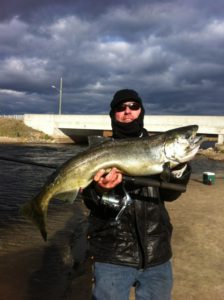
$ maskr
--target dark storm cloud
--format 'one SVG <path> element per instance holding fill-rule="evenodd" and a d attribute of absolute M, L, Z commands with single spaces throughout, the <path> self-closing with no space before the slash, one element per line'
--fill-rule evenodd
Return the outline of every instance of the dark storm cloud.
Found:
<path fill-rule="evenodd" d="M 59 88 L 59 79 L 63 77 L 63 112 L 68 113 L 107 113 L 110 99 L 115 91 L 120 88 L 131 87 L 138 90 L 145 102 L 147 112 L 155 114 L 213 114 L 223 115 L 223 100 L 224 73 L 223 62 L 224 32 L 223 1 L 157 1 L 97 1 L 27 1 L 23 0 L 15 1 L 10 0 L 1 2 L 0 41 L 0 61 L 1 65 L 0 84 L 1 113 L 48 112 L 57 112 L 58 91 L 51 89 L 52 84 Z"/>
<path fill-rule="evenodd" d="M 132 7 L 136 7 L 137 4 L 132 0 L 126 0 L 121 2 L 120 0 L 82 0 L 46 0 L 42 1 L 38 0 L 2 0 L 1 3 L 0 18 L 4 19 L 12 17 L 15 15 L 19 15 L 23 19 L 29 19 L 40 13 L 43 15 L 45 14 L 49 16 L 56 15 L 77 14 L 86 17 L 95 17 L 103 13 L 108 10 L 112 7 L 117 6 L 121 7 L 125 6 Z M 138 3 L 156 2 L 158 0 L 151 1 L 143 0 L 139 0 Z M 166 2 L 165 1 L 160 2 Z"/>

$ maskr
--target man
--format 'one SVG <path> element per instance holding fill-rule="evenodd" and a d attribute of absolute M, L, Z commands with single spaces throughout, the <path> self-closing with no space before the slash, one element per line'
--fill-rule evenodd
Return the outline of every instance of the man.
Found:
<path fill-rule="evenodd" d="M 163 201 L 173 201 L 179 197 L 180 192 L 152 187 L 144 187 L 126 183 L 122 179 L 122 174 L 114 167 L 108 174 L 103 169 L 98 171 L 93 182 L 83 191 L 84 201 L 90 210 L 88 235 L 90 250 L 94 265 L 94 278 L 93 299 L 102 300 L 128 300 L 131 287 L 135 285 L 135 292 L 136 300 L 167 300 L 171 298 L 172 282 L 172 269 L 170 260 L 172 255 L 170 242 L 172 231 L 172 226 Z M 141 99 L 136 91 L 128 89 L 116 91 L 111 104 L 110 114 L 114 139 L 121 139 L 131 137 L 141 138 L 148 134 L 142 125 L 145 111 Z M 105 195 L 118 199 L 124 196 L 125 190 L 129 193 L 134 201 L 124 212 L 118 222 L 113 221 L 119 211 L 112 205 L 105 205 L 103 200 Z M 187 183 L 190 176 L 190 169 L 189 165 L 179 166 L 179 170 L 173 170 L 169 180 L 174 183 Z"/>

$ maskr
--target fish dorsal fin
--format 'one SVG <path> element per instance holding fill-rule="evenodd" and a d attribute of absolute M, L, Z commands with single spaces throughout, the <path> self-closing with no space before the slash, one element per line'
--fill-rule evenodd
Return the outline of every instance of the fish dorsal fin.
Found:
<path fill-rule="evenodd" d="M 98 136 L 92 135 L 93 136 L 88 136 L 88 143 L 89 147 L 93 147 L 101 144 L 105 142 L 111 141 L 111 138 L 102 136 Z"/>
<path fill-rule="evenodd" d="M 60 200 L 68 202 L 73 203 L 77 197 L 79 190 L 73 190 L 71 191 L 60 193 L 56 195 L 55 194 L 55 198 Z"/>

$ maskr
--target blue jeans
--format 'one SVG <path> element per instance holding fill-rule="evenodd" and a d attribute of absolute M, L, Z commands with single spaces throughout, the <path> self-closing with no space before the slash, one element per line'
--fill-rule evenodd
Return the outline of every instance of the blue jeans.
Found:
<path fill-rule="evenodd" d="M 172 269 L 171 262 L 169 261 L 160 265 L 151 267 L 143 270 L 139 270 L 132 267 L 116 265 L 104 263 L 100 263 L 96 262 L 94 265 L 94 272 L 95 284 L 93 289 L 92 300 L 128 300 L 129 298 L 130 290 L 133 285 L 135 285 L 135 294 L 136 300 L 170 300 L 173 280 L 172 277 Z"/>

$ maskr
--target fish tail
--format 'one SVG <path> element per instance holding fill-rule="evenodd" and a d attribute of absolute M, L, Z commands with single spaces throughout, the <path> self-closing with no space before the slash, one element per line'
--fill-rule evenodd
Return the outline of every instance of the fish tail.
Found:
<path fill-rule="evenodd" d="M 33 200 L 29 202 L 22 206 L 22 207 L 20 210 L 21 214 L 32 221 L 33 223 L 37 225 L 44 240 L 47 241 L 46 221 L 47 209 L 47 207 L 41 208 L 43 207 L 39 206 L 37 201 L 32 201 L 36 199 L 33 199 Z"/>

